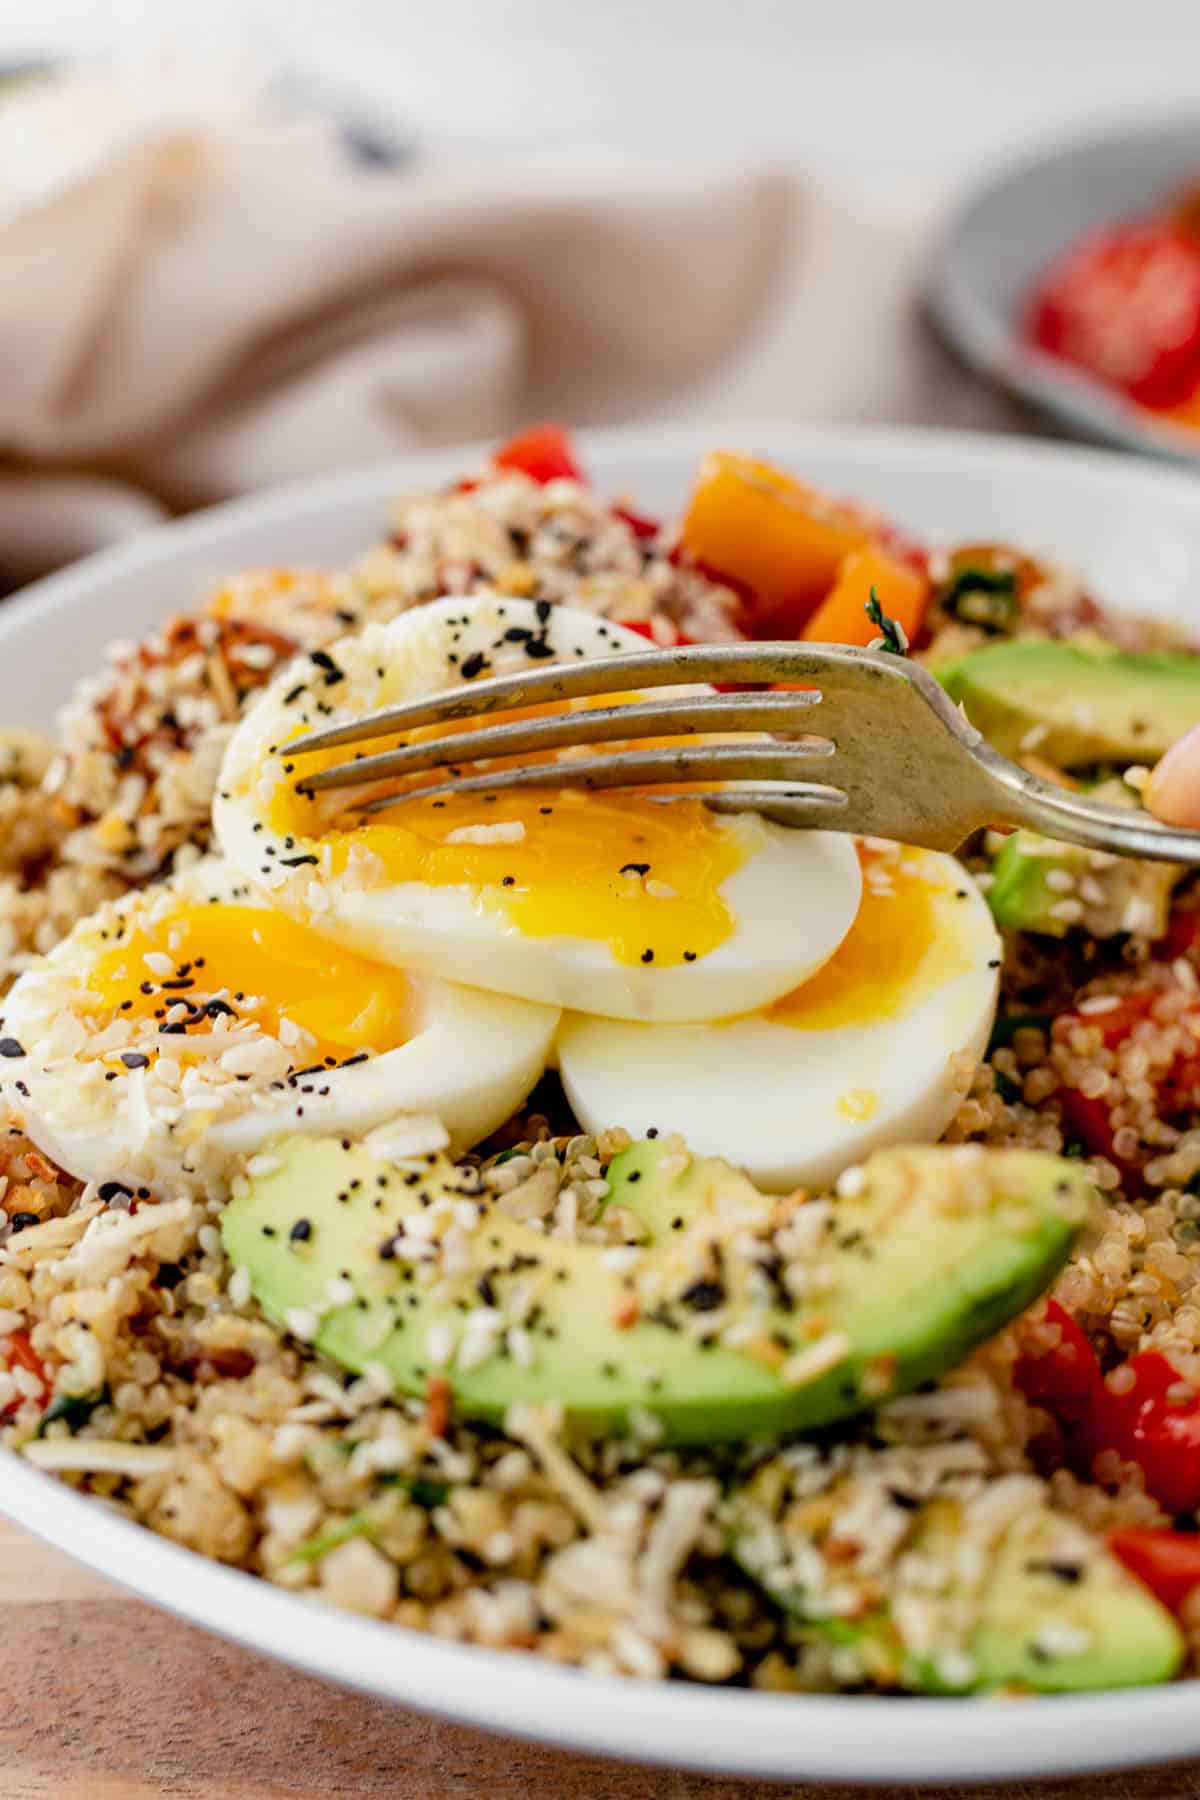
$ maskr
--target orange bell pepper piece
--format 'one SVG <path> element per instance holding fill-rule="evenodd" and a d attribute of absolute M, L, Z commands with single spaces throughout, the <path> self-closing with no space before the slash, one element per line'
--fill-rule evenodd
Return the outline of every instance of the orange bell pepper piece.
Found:
<path fill-rule="evenodd" d="M 829 590 L 847 554 L 869 542 L 871 526 L 850 508 L 805 485 L 773 465 L 720 450 L 704 457 L 681 529 L 681 544 L 691 559 L 747 596 L 744 628 L 756 637 L 793 638 Z"/>
<path fill-rule="evenodd" d="M 867 546 L 848 555 L 832 588 L 809 619 L 802 634 L 805 641 L 867 646 L 880 635 L 878 626 L 868 618 L 866 608 L 873 591 L 884 613 L 898 622 L 911 642 L 919 630 L 931 591 L 926 577 L 908 564 L 898 562 L 876 546 Z"/>

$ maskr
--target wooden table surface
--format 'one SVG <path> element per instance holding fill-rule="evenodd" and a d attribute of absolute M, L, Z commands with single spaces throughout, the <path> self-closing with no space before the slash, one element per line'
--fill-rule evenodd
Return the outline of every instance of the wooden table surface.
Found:
<path fill-rule="evenodd" d="M 758 1785 L 619 1764 L 485 1735 L 349 1694 L 225 1644 L 138 1601 L 8 1524 L 0 1524 L 0 1600 L 7 1628 L 0 1640 L 0 1800 L 384 1800 L 749 1800 L 784 1795 L 790 1800 L 864 1800 L 869 1790 Z M 951 1800 L 1013 1800 L 1200 1800 L 1200 1764 L 1105 1779 L 965 1790 L 894 1789 L 905 1800 L 939 1792 Z"/>

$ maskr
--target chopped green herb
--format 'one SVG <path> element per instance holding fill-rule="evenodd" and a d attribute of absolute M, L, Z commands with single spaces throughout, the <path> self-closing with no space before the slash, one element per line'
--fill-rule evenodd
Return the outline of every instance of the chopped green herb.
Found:
<path fill-rule="evenodd" d="M 872 641 L 868 648 L 882 650 L 904 657 L 908 650 L 908 637 L 902 625 L 884 613 L 874 587 L 872 585 L 869 599 L 865 604 L 865 611 L 870 622 L 878 627 L 881 635 Z"/>
<path fill-rule="evenodd" d="M 377 1527 L 376 1521 L 365 1511 L 360 1511 L 306 1541 L 297 1548 L 287 1560 L 291 1563 L 309 1563 L 318 1561 L 335 1548 L 354 1537 L 372 1535 Z"/>
<path fill-rule="evenodd" d="M 95 1410 L 100 1406 L 108 1403 L 110 1395 L 107 1385 L 99 1394 L 88 1396 L 59 1395 L 50 1404 L 43 1416 L 36 1434 L 38 1438 L 43 1437 L 47 1426 L 60 1420 L 65 1421 L 73 1434 L 87 1424 Z"/>
<path fill-rule="evenodd" d="M 449 1484 L 435 1479 L 409 1476 L 390 1471 L 379 1478 L 381 1485 L 405 1488 L 413 1503 L 430 1511 L 446 1503 L 450 1492 Z"/>
<path fill-rule="evenodd" d="M 973 625 L 992 635 L 1009 635 L 1019 621 L 1019 607 L 1017 577 L 1015 570 L 991 570 L 976 566 L 969 566 L 958 570 L 940 598 L 943 609 L 963 623 Z"/>

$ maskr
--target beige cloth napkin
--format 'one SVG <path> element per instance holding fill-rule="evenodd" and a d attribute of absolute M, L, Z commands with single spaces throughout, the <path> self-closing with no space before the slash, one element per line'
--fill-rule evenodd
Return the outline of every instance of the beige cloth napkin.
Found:
<path fill-rule="evenodd" d="M 654 417 L 917 418 L 946 412 L 911 313 L 922 235 L 905 222 L 870 220 L 788 170 L 543 160 L 370 172 L 352 164 L 324 124 L 228 121 L 206 128 L 157 126 L 60 188 L 10 209 L 0 231 L 0 573 L 10 585 L 163 515 L 277 481 L 387 456 L 413 446 L 493 435 L 547 414 L 580 423 Z"/>

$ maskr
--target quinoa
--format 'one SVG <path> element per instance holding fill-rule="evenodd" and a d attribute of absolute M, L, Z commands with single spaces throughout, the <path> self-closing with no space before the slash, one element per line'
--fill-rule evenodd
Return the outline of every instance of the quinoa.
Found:
<path fill-rule="evenodd" d="M 858 1623 L 887 1597 L 905 1654 L 930 1659 L 950 1692 L 972 1683 L 963 1645 L 990 1553 L 1020 1521 L 1043 1520 L 1068 1569 L 1110 1528 L 1169 1522 L 1130 1464 L 1080 1475 L 1053 1419 L 1021 1395 L 1013 1370 L 1037 1320 L 1005 1330 L 939 1384 L 818 1441 L 686 1451 L 658 1447 L 651 1428 L 624 1441 L 588 1442 L 572 1434 L 555 1408 L 512 1408 L 501 1432 L 455 1418 L 447 1381 L 434 1371 L 423 1400 L 397 1399 L 380 1370 L 352 1377 L 313 1351 L 302 1319 L 283 1330 L 264 1317 L 221 1245 L 226 1178 L 172 1182 L 168 1166 L 97 1186 L 72 1180 L 7 1120 L 0 1141 L 0 1409 L 4 1443 L 135 1520 L 200 1553 L 362 1613 L 461 1642 L 531 1651 L 592 1671 L 800 1692 L 898 1686 L 898 1651 L 814 1627 L 814 1620 Z M 48 953 L 79 920 L 163 877 L 182 877 L 208 850 L 216 774 L 232 729 L 283 662 L 441 595 L 491 590 L 638 623 L 659 643 L 736 637 L 738 596 L 677 555 L 672 528 L 648 529 L 579 484 L 491 474 L 477 483 L 398 500 L 385 538 L 342 571 L 262 569 L 235 577 L 140 644 L 114 645 L 105 668 L 70 697 L 52 738 L 0 733 L 0 994 L 33 956 Z M 1154 1347 L 1200 1392 L 1200 1093 L 1186 1087 L 1164 1111 L 1163 1087 L 1200 1081 L 1200 938 L 1164 957 L 1152 917 L 1101 920 L 1088 893 L 1061 895 L 1078 907 L 1061 942 L 1006 935 L 998 1031 L 946 1134 L 948 1141 L 1079 1154 L 1065 1095 L 1104 1104 L 1113 1154 L 1089 1159 L 1105 1203 L 1055 1289 L 1107 1365 Z M 629 1138 L 578 1133 L 553 1087 L 462 1165 L 463 1179 L 536 1227 L 634 1257 L 645 1228 L 629 1210 L 604 1206 L 607 1167 Z M 1135 648 L 1161 641 L 1154 627 L 1106 619 L 1071 572 L 1014 558 L 1021 575 L 1015 633 L 1054 636 L 1086 627 Z M 961 1520 L 961 1579 L 952 1591 L 913 1538 L 913 1521 L 941 1505 Z M 971 617 L 936 606 L 922 653 L 961 652 L 987 635 Z M 1136 995 L 1142 1010 L 1130 1031 L 1111 1043 L 1103 1020 Z M 991 858 L 980 843 L 967 861 L 985 887 Z M 835 1361 L 841 1345 L 818 1338 L 804 1356 Z M 1200 1604 L 1188 1635 L 1200 1650 Z"/>

